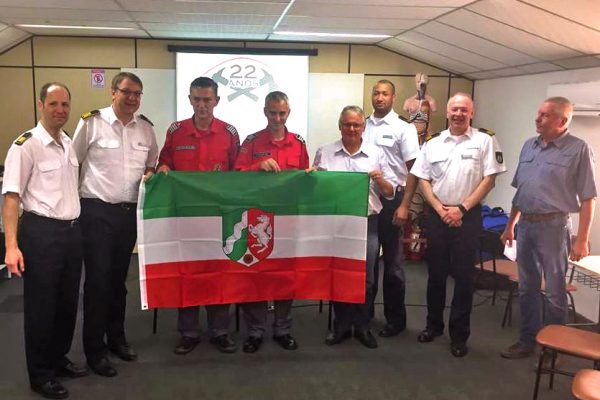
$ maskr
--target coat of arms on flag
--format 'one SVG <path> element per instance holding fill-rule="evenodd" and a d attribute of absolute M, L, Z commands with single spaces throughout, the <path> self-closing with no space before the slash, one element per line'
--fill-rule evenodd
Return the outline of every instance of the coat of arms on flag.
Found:
<path fill-rule="evenodd" d="M 235 210 L 223 216 L 223 225 L 222 229 L 223 233 L 223 252 L 232 260 L 249 267 L 268 257 L 271 253 L 273 249 L 274 239 L 274 214 L 262 210 L 257 208 L 252 208 L 245 210 Z"/>

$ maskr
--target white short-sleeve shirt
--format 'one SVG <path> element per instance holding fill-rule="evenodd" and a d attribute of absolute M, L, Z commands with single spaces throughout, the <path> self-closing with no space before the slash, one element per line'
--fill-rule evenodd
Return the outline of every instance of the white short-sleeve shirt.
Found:
<path fill-rule="evenodd" d="M 323 146 L 317 150 L 314 161 L 313 166 L 319 170 L 329 171 L 363 172 L 368 173 L 375 170 L 380 170 L 383 174 L 384 178 L 393 185 L 394 173 L 388 165 L 384 154 L 377 146 L 373 146 L 367 143 L 363 142 L 359 151 L 351 155 L 345 148 L 341 140 Z M 378 186 L 372 181 L 370 181 L 369 196 L 368 215 L 378 214 L 382 208 Z"/>
<path fill-rule="evenodd" d="M 78 192 L 78 163 L 77 158 L 71 146 L 71 139 L 62 131 L 60 132 L 61 144 L 57 143 L 39 122 L 36 127 L 25 134 L 11 145 L 6 158 L 2 189 L 2 194 L 15 193 L 19 195 L 24 210 L 46 217 L 63 220 L 71 220 L 79 217 L 80 207 Z"/>
<path fill-rule="evenodd" d="M 80 195 L 84 198 L 97 198 L 109 203 L 136 202 L 138 194 L 139 185 L 147 167 L 156 167 L 158 155 L 158 149 L 155 133 L 152 125 L 146 120 L 137 115 L 125 125 L 115 116 L 114 109 L 110 106 L 100 110 L 98 114 L 80 120 L 77 127 L 73 141 L 73 147 L 82 166 L 80 180 Z"/>
<path fill-rule="evenodd" d="M 451 135 L 449 130 L 445 130 L 432 138 L 425 143 L 410 172 L 419 178 L 431 181 L 434 195 L 445 205 L 455 205 L 462 204 L 467 197 L 475 190 L 485 176 L 501 173 L 506 171 L 502 153 L 498 142 L 494 136 L 470 127 L 465 134 L 458 136 Z"/>
<path fill-rule="evenodd" d="M 371 115 L 366 121 L 365 131 L 363 134 L 363 140 L 372 145 L 378 146 L 383 152 L 388 164 L 394 173 L 394 177 L 390 182 L 395 186 L 405 186 L 408 173 L 406 162 L 415 159 L 419 152 L 419 147 L 418 136 L 416 128 L 413 124 L 409 124 L 399 118 L 398 114 L 391 110 L 386 116 L 380 119 Z"/>

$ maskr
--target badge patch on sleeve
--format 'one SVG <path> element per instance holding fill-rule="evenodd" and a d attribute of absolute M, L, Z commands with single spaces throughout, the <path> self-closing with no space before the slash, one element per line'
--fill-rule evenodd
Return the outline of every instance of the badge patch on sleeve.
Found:
<path fill-rule="evenodd" d="M 495 152 L 495 156 L 497 163 L 502 164 L 503 162 L 503 153 L 501 152 Z"/>

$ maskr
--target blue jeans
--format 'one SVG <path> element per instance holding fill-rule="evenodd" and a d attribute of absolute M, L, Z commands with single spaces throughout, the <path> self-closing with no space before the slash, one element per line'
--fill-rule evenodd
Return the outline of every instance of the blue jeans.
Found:
<path fill-rule="evenodd" d="M 546 324 L 565 324 L 567 316 L 567 297 L 565 276 L 568 266 L 568 258 L 570 250 L 571 221 L 568 216 L 560 216 L 549 220 L 537 222 L 529 222 L 521 219 L 517 228 L 517 258 L 519 273 L 519 298 L 521 317 L 521 324 L 520 343 L 526 346 L 534 346 L 536 335 L 543 325 L 542 316 L 542 298 L 541 294 L 542 276 L 545 282 L 545 308 Z"/>

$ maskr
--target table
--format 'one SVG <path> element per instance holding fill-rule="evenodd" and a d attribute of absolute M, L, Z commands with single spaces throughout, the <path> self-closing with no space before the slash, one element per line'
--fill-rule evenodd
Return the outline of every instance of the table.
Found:
<path fill-rule="evenodd" d="M 568 261 L 574 268 L 573 280 L 587 286 L 600 292 L 600 255 L 596 256 L 589 256 L 577 261 Z M 596 324 L 596 330 L 600 333 L 600 307 L 599 309 L 598 321 Z"/>

